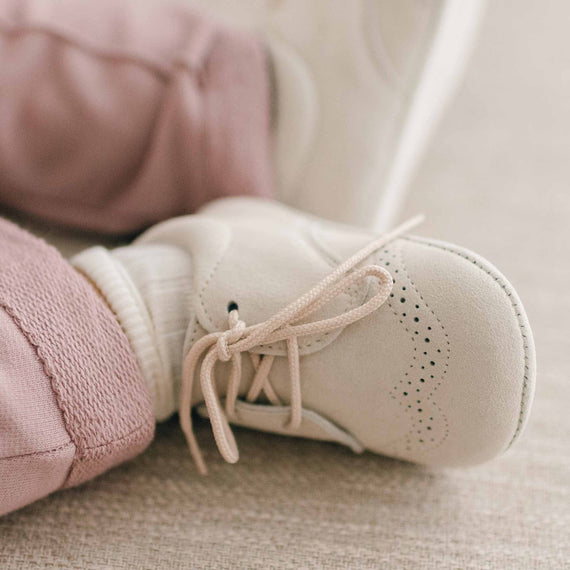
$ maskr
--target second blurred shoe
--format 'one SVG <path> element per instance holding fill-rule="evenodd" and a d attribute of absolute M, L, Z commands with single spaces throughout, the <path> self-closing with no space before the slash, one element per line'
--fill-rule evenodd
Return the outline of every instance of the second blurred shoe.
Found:
<path fill-rule="evenodd" d="M 419 158 L 442 110 L 456 86 L 473 40 L 484 4 L 484 0 L 408 0 L 396 2 L 389 0 L 187 0 L 203 9 L 211 10 L 231 24 L 256 29 L 267 38 L 274 80 L 274 158 L 278 199 L 295 207 L 332 220 L 383 230 L 392 223 Z"/>

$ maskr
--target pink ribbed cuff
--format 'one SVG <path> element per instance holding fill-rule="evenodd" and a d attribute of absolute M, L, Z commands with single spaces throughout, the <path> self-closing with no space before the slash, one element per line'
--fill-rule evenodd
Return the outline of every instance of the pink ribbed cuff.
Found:
<path fill-rule="evenodd" d="M 110 310 L 87 281 L 66 262 L 55 249 L 8 222 L 0 219 L 0 308 L 12 321 L 4 327 L 14 340 L 0 350 L 0 372 L 22 370 L 26 377 L 9 379 L 6 385 L 10 389 L 1 396 L 7 400 L 0 407 L 10 411 L 11 429 L 0 432 L 0 472 L 11 474 L 0 481 L 0 501 L 15 491 L 7 488 L 10 484 L 31 486 L 28 493 L 19 501 L 18 506 L 55 490 L 49 486 L 59 479 L 53 473 L 67 473 L 61 485 L 67 487 L 78 484 L 140 453 L 152 440 L 154 429 L 152 405 L 139 369 L 126 337 Z M 44 429 L 41 436 L 32 413 L 24 410 L 36 408 L 25 394 L 42 396 L 36 407 L 45 407 L 43 414 Z M 32 389 L 18 392 L 19 382 L 29 382 Z M 49 406 L 49 398 L 54 400 L 53 411 Z M 56 425 L 61 421 L 65 432 Z M 0 513 L 7 509 L 0 503 Z M 66 453 L 55 453 L 64 448 Z M 11 471 L 7 461 L 14 465 Z"/>

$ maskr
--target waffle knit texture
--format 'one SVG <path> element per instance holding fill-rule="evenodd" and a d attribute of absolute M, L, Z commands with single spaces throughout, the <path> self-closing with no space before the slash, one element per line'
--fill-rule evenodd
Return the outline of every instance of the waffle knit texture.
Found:
<path fill-rule="evenodd" d="M 110 310 L 87 280 L 72 268 L 55 249 L 9 222 L 0 220 L 0 324 L 3 338 L 0 344 L 0 372 L 2 390 L 0 396 L 0 513 L 17 508 L 58 488 L 77 485 L 136 455 L 146 447 L 153 437 L 154 421 L 151 402 L 139 369 L 126 337 Z"/>
<path fill-rule="evenodd" d="M 269 80 L 263 43 L 253 36 L 226 28 L 210 18 L 176 2 L 148 0 L 2 0 L 0 8 L 0 204 L 52 222 L 105 233 L 130 233 L 174 216 L 192 212 L 207 201 L 223 195 L 271 195 Z"/>

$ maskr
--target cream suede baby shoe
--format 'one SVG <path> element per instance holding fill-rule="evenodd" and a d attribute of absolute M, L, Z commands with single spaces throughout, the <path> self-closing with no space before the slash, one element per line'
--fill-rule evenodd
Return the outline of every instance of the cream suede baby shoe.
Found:
<path fill-rule="evenodd" d="M 274 78 L 274 103 L 276 196 L 280 201 L 322 217 L 383 231 L 392 221 L 399 208 L 405 190 L 431 131 L 460 77 L 477 29 L 485 0 L 183 0 L 206 10 L 212 10 L 232 25 L 240 25 L 259 33 L 266 39 Z"/>
<path fill-rule="evenodd" d="M 190 407 L 209 417 L 220 452 L 228 462 L 238 461 L 238 449 L 229 423 L 271 432 L 338 442 L 357 452 L 367 450 L 431 466 L 461 466 L 484 462 L 507 450 L 521 433 L 529 414 L 535 383 L 535 355 L 531 331 L 523 307 L 511 285 L 490 263 L 469 251 L 447 243 L 406 235 L 406 226 L 384 236 L 318 219 L 274 202 L 249 197 L 217 200 L 196 215 L 173 219 L 151 228 L 130 246 L 110 251 L 97 246 L 76 256 L 72 263 L 95 283 L 115 313 L 134 349 L 154 402 L 156 419 L 164 419 L 179 409 L 181 422 L 200 471 L 206 469 L 192 431 Z"/>

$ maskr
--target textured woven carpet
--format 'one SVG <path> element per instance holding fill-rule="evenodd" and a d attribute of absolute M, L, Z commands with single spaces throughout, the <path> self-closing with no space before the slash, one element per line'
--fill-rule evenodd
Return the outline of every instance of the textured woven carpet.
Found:
<path fill-rule="evenodd" d="M 463 244 L 489 258 L 511 279 L 525 303 L 537 342 L 539 375 L 534 410 L 524 438 L 508 455 L 477 469 L 436 473 L 373 455 L 356 456 L 336 446 L 287 439 L 240 430 L 237 435 L 243 459 L 235 467 L 224 464 L 217 454 L 205 423 L 199 429 L 212 473 L 207 479 L 196 476 L 176 423 L 163 425 L 148 453 L 79 489 L 62 492 L 0 520 L 0 569 L 279 568 L 548 569 L 570 568 L 570 222 L 570 54 L 567 24 L 570 18 L 570 5 L 562 1 L 507 0 L 491 4 L 467 77 L 417 177 L 406 205 L 406 215 L 423 210 L 429 218 L 419 233 Z M 82 244 L 50 233 L 48 237 L 72 250 Z"/>

